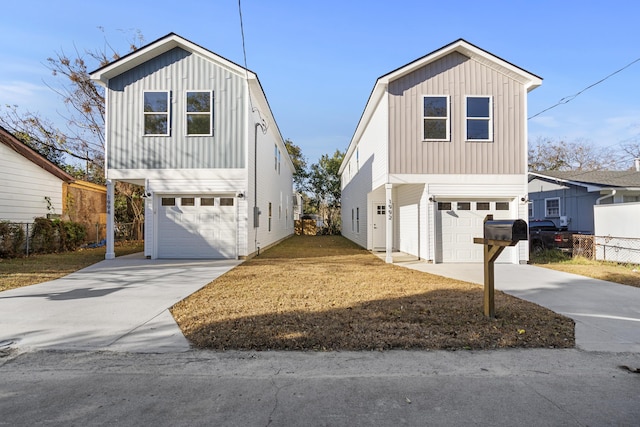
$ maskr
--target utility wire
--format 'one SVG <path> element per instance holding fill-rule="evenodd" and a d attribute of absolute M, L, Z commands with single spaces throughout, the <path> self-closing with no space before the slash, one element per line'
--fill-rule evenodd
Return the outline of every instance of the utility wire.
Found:
<path fill-rule="evenodd" d="M 252 112 L 257 112 L 260 118 L 260 126 L 263 133 L 266 133 L 266 125 L 265 121 L 262 117 L 258 108 L 253 106 L 250 88 L 249 85 L 249 74 L 247 62 L 246 46 L 245 42 L 245 38 L 241 0 L 238 0 L 238 6 L 242 44 L 244 64 L 245 74 L 246 79 L 249 102 Z"/>
<path fill-rule="evenodd" d="M 616 74 L 624 70 L 634 64 L 640 61 L 640 58 L 635 59 L 635 60 L 614 72 L 610 74 L 598 81 L 586 87 L 575 94 L 570 96 L 565 97 L 561 99 L 555 104 L 541 111 L 534 115 L 529 117 L 528 120 L 536 117 L 560 105 L 566 104 L 571 101 L 584 92 L 593 87 L 605 81 Z"/>

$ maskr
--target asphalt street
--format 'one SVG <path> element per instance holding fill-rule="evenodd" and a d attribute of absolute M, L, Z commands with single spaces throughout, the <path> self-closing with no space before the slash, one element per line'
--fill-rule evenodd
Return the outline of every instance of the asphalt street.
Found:
<path fill-rule="evenodd" d="M 640 368 L 640 356 L 634 353 L 609 353 L 545 349 L 523 350 L 436 352 L 395 351 L 385 352 L 222 352 L 196 351 L 156 354 L 100 352 L 43 351 L 7 356 L 0 362 L 0 425 L 21 426 L 45 425 L 50 426 L 200 426 L 463 426 L 637 426 L 640 419 L 640 374 L 630 371 Z"/>

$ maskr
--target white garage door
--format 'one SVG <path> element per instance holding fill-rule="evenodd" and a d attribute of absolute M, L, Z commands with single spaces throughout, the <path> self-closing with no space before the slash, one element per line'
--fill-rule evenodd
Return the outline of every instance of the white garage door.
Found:
<path fill-rule="evenodd" d="M 483 245 L 473 243 L 474 237 L 483 237 L 483 222 L 487 214 L 493 214 L 494 219 L 511 219 L 510 202 L 490 201 L 452 201 L 450 202 L 438 202 L 438 213 L 439 236 L 438 243 L 441 262 L 446 263 L 466 263 L 483 262 Z M 507 247 L 496 262 L 511 262 L 514 247 Z"/>
<path fill-rule="evenodd" d="M 237 247 L 236 232 L 237 228 L 235 198 L 206 195 L 197 196 L 167 195 L 159 197 L 158 205 L 157 230 L 157 248 L 158 258 L 201 258 L 205 259 L 232 258 L 237 258 Z"/>

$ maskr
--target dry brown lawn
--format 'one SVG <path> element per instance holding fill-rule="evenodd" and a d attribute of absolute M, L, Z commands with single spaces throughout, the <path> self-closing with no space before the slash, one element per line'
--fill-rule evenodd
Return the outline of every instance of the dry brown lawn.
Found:
<path fill-rule="evenodd" d="M 565 261 L 542 264 L 538 264 L 539 266 L 565 272 L 617 283 L 640 288 L 640 266 L 629 264 L 620 264 L 608 262 L 588 260 L 588 259 L 578 257 Z"/>
<path fill-rule="evenodd" d="M 496 319 L 488 319 L 483 314 L 483 286 L 432 275 L 385 263 L 373 254 L 338 236 L 295 236 L 239 266 L 172 308 L 172 313 L 186 336 L 195 346 L 220 350 L 320 350 L 453 349 L 487 349 L 517 347 L 538 348 L 565 348 L 574 346 L 574 324 L 572 320 L 539 306 L 496 291 Z"/>
<path fill-rule="evenodd" d="M 71 252 L 48 254 L 35 254 L 28 257 L 9 259 L 0 259 L 0 291 L 36 284 L 56 279 L 103 260 L 105 256 L 105 247 L 92 249 L 81 249 Z M 115 248 L 116 255 L 119 256 L 143 251 L 143 244 L 136 242 L 128 242 L 123 244 L 118 244 Z"/>

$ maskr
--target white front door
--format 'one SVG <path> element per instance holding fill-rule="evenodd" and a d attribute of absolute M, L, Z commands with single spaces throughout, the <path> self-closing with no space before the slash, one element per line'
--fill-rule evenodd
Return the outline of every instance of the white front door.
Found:
<path fill-rule="evenodd" d="M 372 227 L 372 240 L 373 250 L 386 250 L 386 204 L 383 202 L 372 202 L 372 209 L 373 216 Z"/>

